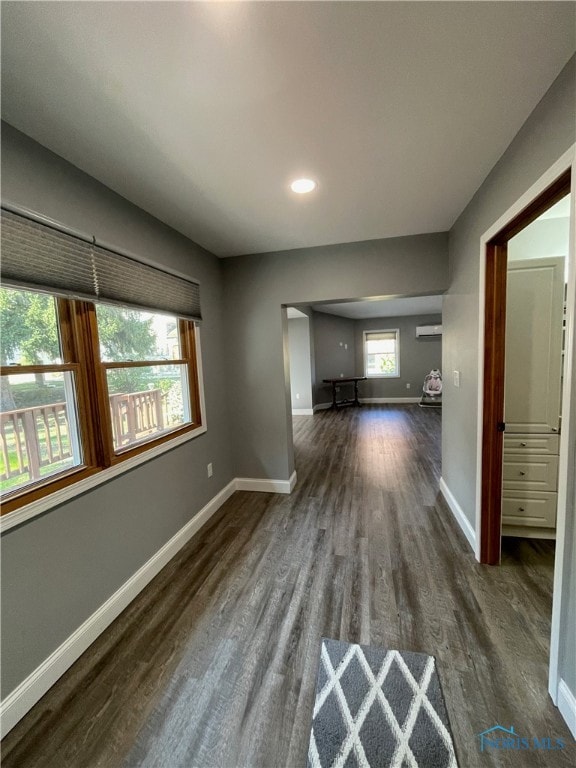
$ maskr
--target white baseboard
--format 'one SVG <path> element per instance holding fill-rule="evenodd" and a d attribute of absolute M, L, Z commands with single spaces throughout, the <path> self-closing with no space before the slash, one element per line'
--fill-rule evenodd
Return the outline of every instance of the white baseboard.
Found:
<path fill-rule="evenodd" d="M 310 408 L 305 408 L 303 409 L 292 409 L 292 415 L 299 416 L 308 416 L 313 415 L 314 411 L 314 409 Z"/>
<path fill-rule="evenodd" d="M 470 545 L 474 553 L 476 552 L 476 534 L 474 529 L 454 496 L 442 478 L 440 478 L 439 488 L 447 504 L 454 516 Z"/>
<path fill-rule="evenodd" d="M 576 739 L 576 697 L 563 679 L 560 679 L 558 687 L 558 708 L 562 716 L 575 739 Z"/>
<path fill-rule="evenodd" d="M 419 403 L 421 399 L 420 397 L 371 397 L 369 398 L 359 398 L 359 402 L 363 404 L 394 404 L 415 403 Z"/>
<path fill-rule="evenodd" d="M 295 486 L 298 478 L 294 470 L 289 480 L 260 479 L 256 478 L 235 478 L 235 490 L 244 491 L 269 492 L 274 493 L 290 494 Z"/>
<path fill-rule="evenodd" d="M 236 490 L 248 490 L 290 494 L 295 486 L 297 477 L 294 471 L 289 480 L 277 480 L 242 478 L 235 478 L 212 499 L 179 531 L 138 570 L 15 689 L 5 699 L 0 706 L 0 738 L 4 737 L 16 724 L 99 636 L 226 501 Z"/>

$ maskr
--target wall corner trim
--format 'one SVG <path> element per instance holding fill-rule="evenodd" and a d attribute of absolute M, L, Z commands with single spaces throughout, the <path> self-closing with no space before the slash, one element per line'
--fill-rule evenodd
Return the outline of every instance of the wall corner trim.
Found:
<path fill-rule="evenodd" d="M 236 478 L 235 481 L 236 486 L 235 490 L 242 491 L 269 492 L 273 493 L 290 494 L 296 485 L 297 477 L 295 470 L 288 480 L 263 479 L 259 478 Z"/>
<path fill-rule="evenodd" d="M 558 686 L 558 709 L 575 739 L 576 739 L 576 696 L 570 689 L 567 684 L 563 679 L 560 679 Z"/>
<path fill-rule="evenodd" d="M 259 491 L 290 494 L 298 481 L 295 470 L 288 480 L 280 480 L 245 478 L 234 478 L 220 491 L 187 523 L 142 566 L 81 625 L 20 684 L 0 703 L 0 739 L 4 737 L 26 714 L 134 599 L 178 552 L 237 490 Z"/>
<path fill-rule="evenodd" d="M 473 552 L 476 553 L 476 534 L 474 529 L 454 496 L 448 487 L 443 478 L 440 478 L 439 489 L 453 515 L 471 547 Z"/>

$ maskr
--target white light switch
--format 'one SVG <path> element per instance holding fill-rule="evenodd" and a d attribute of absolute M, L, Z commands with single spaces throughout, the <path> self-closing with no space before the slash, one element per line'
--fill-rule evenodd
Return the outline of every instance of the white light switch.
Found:
<path fill-rule="evenodd" d="M 456 387 L 460 387 L 460 371 L 454 369 L 453 374 L 453 378 L 454 386 Z"/>

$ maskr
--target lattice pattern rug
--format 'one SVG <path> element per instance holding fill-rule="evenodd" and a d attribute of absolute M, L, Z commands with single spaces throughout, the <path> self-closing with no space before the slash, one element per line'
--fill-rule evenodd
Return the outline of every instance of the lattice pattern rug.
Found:
<path fill-rule="evenodd" d="M 308 757 L 308 768 L 458 768 L 445 706 L 433 657 L 421 654 L 382 649 L 323 639 L 322 644 Z"/>

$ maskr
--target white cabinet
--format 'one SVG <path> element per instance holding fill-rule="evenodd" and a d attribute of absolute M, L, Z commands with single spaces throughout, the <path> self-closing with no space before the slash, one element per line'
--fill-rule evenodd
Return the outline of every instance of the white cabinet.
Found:
<path fill-rule="evenodd" d="M 544 455 L 540 456 L 528 455 L 515 455 L 509 454 L 504 457 L 503 476 L 503 489 L 508 490 L 536 491 L 553 492 L 557 490 L 558 465 L 558 455 Z"/>
<path fill-rule="evenodd" d="M 517 435 L 505 435 L 504 446 L 502 511 L 503 533 L 513 534 L 509 526 L 543 529 L 554 529 L 556 521 L 558 464 L 558 435 L 545 435 L 519 434 Z"/>
<path fill-rule="evenodd" d="M 505 421 L 502 511 L 503 534 L 516 535 L 554 535 L 556 521 L 561 382 L 563 301 L 564 285 L 564 260 L 560 258 L 509 261 L 507 291 L 505 405 Z"/>
<path fill-rule="evenodd" d="M 523 526 L 551 528 L 555 528 L 556 518 L 557 494 L 549 492 L 519 491 L 508 491 L 504 493 L 502 504 L 502 523 L 506 526 Z"/>
<path fill-rule="evenodd" d="M 559 451 L 559 436 L 556 434 L 543 434 L 545 435 L 529 434 L 525 435 L 519 434 L 504 434 L 504 454 L 533 455 L 551 454 L 557 455 Z"/>
<path fill-rule="evenodd" d="M 564 286 L 564 258 L 547 258 L 509 262 L 507 277 L 505 408 L 506 433 L 541 433 L 558 432 L 560 412 L 562 338 Z"/>

